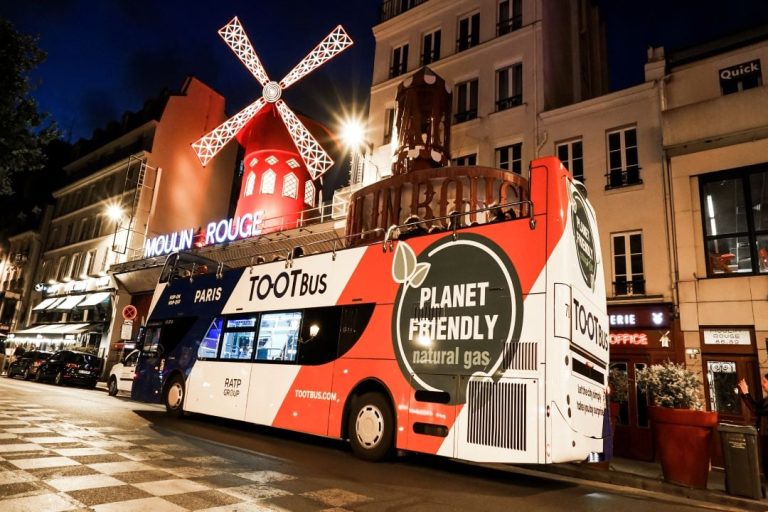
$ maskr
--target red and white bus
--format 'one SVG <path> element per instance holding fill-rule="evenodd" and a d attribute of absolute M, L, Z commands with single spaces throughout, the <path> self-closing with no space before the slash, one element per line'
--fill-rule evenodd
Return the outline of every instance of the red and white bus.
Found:
<path fill-rule="evenodd" d="M 586 460 L 603 451 L 609 343 L 602 262 L 595 213 L 578 185 L 555 157 L 532 161 L 529 199 L 520 204 L 517 218 L 395 240 L 391 230 L 383 242 L 185 278 L 173 278 L 185 256 L 170 257 L 153 298 L 149 319 L 140 342 L 142 351 L 132 392 L 134 399 L 165 403 L 170 413 L 193 412 L 348 440 L 355 454 L 367 460 L 380 460 L 398 449 L 482 462 L 541 463 Z"/>

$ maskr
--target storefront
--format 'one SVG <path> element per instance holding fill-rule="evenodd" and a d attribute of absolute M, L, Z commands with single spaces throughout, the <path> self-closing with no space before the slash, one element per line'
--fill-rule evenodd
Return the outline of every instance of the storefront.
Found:
<path fill-rule="evenodd" d="M 708 410 L 717 411 L 721 421 L 732 423 L 748 423 L 750 419 L 746 407 L 739 398 L 736 389 L 738 381 L 742 378 L 746 379 L 750 389 L 759 397 L 761 393 L 760 374 L 757 352 L 756 338 L 753 326 L 725 326 L 721 327 L 711 326 L 700 328 L 702 370 L 704 375 L 705 403 Z"/>
<path fill-rule="evenodd" d="M 649 365 L 667 360 L 678 361 L 682 360 L 681 344 L 677 330 L 677 323 L 673 317 L 673 306 L 668 303 L 608 306 L 610 330 L 610 365 L 612 374 L 626 382 L 626 397 L 614 392 L 613 400 L 620 402 L 620 411 L 615 432 L 614 455 L 640 460 L 654 460 L 653 441 L 647 409 L 649 402 L 645 392 L 636 386 L 636 372 Z"/>

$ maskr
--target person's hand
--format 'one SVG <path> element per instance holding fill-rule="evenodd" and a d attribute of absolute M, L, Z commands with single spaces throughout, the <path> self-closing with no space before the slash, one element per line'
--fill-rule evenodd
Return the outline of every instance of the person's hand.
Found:
<path fill-rule="evenodd" d="M 749 393 L 749 389 L 747 384 L 744 378 L 743 378 L 737 383 L 738 388 L 742 394 L 747 394 Z"/>

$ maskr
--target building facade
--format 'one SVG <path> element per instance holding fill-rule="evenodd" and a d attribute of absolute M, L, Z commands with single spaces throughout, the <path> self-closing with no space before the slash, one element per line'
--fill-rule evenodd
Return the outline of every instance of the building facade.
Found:
<path fill-rule="evenodd" d="M 105 371 L 122 350 L 122 340 L 132 339 L 139 322 L 124 329 L 121 312 L 129 304 L 138 304 L 146 314 L 148 302 L 134 289 L 130 280 L 124 282 L 108 272 L 110 268 L 143 253 L 146 240 L 155 234 L 203 224 L 209 218 L 226 217 L 230 207 L 229 199 L 235 167 L 236 148 L 227 149 L 208 167 L 202 167 L 189 144 L 225 120 L 224 97 L 195 78 L 189 78 L 178 93 L 164 95 L 147 103 L 142 111 L 125 115 L 121 124 L 114 124 L 75 146 L 75 158 L 63 168 L 68 177 L 68 184 L 54 192 L 54 207 L 46 232 L 32 291 L 21 300 L 30 305 L 23 327 L 19 325 L 9 336 L 15 344 L 51 349 L 73 346 L 91 350 L 107 361 Z M 145 292 L 155 288 L 153 284 L 137 288 Z"/>
<path fill-rule="evenodd" d="M 746 412 L 734 391 L 737 381 L 746 377 L 751 389 L 760 390 L 760 376 L 768 371 L 768 209 L 764 207 L 768 199 L 768 91 L 764 66 L 768 59 L 768 30 L 763 28 L 667 55 L 662 102 L 663 143 L 670 193 L 668 215 L 672 220 L 676 279 L 681 327 L 687 364 L 701 374 L 707 409 L 718 411 L 723 420 L 741 419 Z"/>

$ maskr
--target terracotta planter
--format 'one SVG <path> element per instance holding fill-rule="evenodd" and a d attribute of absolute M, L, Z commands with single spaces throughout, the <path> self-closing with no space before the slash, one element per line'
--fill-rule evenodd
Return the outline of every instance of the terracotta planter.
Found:
<path fill-rule="evenodd" d="M 656 452 L 661 463 L 665 481 L 694 488 L 706 488 L 710 463 L 710 445 L 713 429 L 718 423 L 718 412 L 699 411 L 656 407 L 649 407 L 649 416 L 652 423 Z"/>

